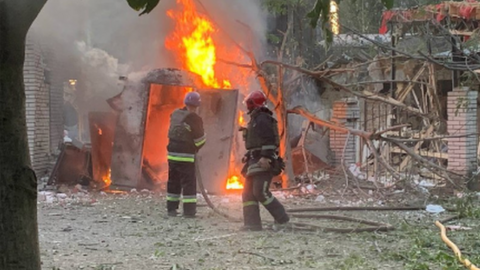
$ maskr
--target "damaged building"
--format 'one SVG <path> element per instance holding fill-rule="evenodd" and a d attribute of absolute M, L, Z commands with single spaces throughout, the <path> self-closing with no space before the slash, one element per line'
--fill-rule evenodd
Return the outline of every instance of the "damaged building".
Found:
<path fill-rule="evenodd" d="M 380 34 L 365 35 L 349 34 L 335 36 L 331 53 L 334 57 L 325 64 L 324 70 L 344 70 L 329 76 L 333 81 L 351 89 L 372 95 L 387 96 L 405 105 L 407 110 L 377 100 L 365 99 L 343 92 L 318 80 L 304 77 L 287 83 L 285 99 L 290 109 L 300 104 L 318 117 L 352 129 L 377 131 L 401 124 L 409 124 L 401 129 L 387 132 L 385 136 L 412 141 L 405 143 L 419 155 L 440 166 L 466 176 L 477 168 L 478 135 L 472 135 L 478 132 L 477 85 L 467 72 L 454 71 L 442 62 L 463 63 L 469 56 L 444 41 L 453 37 L 465 42 L 477 27 L 468 21 L 477 14 L 468 13 L 457 5 L 471 5 L 446 2 L 442 4 L 407 10 L 392 10 L 384 13 Z M 214 149 L 207 146 L 200 156 L 200 163 L 206 163 L 202 175 L 207 180 L 207 189 L 214 193 L 225 191 L 225 182 L 230 176 L 238 174 L 238 154 L 243 151 L 236 130 L 241 92 L 233 89 L 213 89 L 204 85 L 198 75 L 179 69 L 157 69 L 137 80 L 126 78 L 123 93 L 108 99 L 108 107 L 103 111 L 85 111 L 79 118 L 79 142 L 64 145 L 64 153 L 70 152 L 71 161 L 61 156 L 54 169 L 51 178 L 54 183 L 93 183 L 95 188 L 100 189 L 110 186 L 117 189 L 138 188 L 153 189 L 166 182 L 166 133 L 169 122 L 165 120 L 174 108 L 180 106 L 179 99 L 189 89 L 199 89 L 207 102 L 200 114 L 210 122 L 206 123 L 209 142 L 221 147 Z M 289 115 L 288 133 L 291 140 L 294 174 L 298 175 L 328 168 L 337 168 L 343 165 L 366 174 L 368 178 L 387 173 L 375 167 L 373 154 L 362 138 L 315 125 L 297 115 Z M 44 70 L 44 78 L 35 94 L 46 99 L 48 93 L 50 121 L 40 117 L 48 113 L 30 113 L 31 132 L 46 134 L 49 139 L 32 135 L 31 152 L 35 165 L 41 170 L 39 155 L 57 148 L 63 125 L 57 117 L 60 104 L 59 94 L 72 88 L 68 78 L 54 79 L 54 70 L 49 70 L 48 66 L 26 64 L 26 70 L 35 67 Z M 406 172 L 428 178 L 437 178 L 433 173 L 421 169 L 404 150 L 384 142 L 375 146 L 381 156 L 399 172 Z M 438 27 L 427 23 L 433 20 L 442 23 L 447 19 L 457 22 L 447 35 L 439 33 Z M 466 135 L 460 138 L 447 138 L 425 142 L 415 140 L 446 135 Z M 425 38 L 420 29 L 429 28 L 433 34 Z M 62 162 L 77 164 L 75 170 L 65 168 Z M 45 128 L 35 123 L 49 122 L 48 135 Z M 26 77 L 27 91 L 32 91 L 28 86 L 30 77 Z M 75 172 L 67 177 L 61 175 Z M 223 132 L 208 132 L 209 129 Z"/>
<path fill-rule="evenodd" d="M 368 131 L 380 131 L 396 125 L 409 124 L 401 129 L 387 132 L 384 136 L 401 140 L 417 154 L 449 171 L 467 176 L 477 171 L 478 131 L 478 83 L 474 74 L 478 68 L 477 53 L 475 45 L 477 38 L 474 34 L 479 3 L 455 2 L 444 2 L 440 4 L 405 10 L 391 10 L 384 13 L 380 34 L 364 35 L 355 33 L 335 36 L 331 52 L 335 57 L 324 68 L 334 70 L 342 69 L 346 70 L 330 77 L 333 81 L 368 96 L 389 97 L 402 103 L 402 107 L 369 98 L 363 98 L 340 91 L 326 84 L 324 93 L 339 92 L 327 105 L 331 114 L 324 118 L 348 127 Z M 381 175 L 387 172 L 375 172 L 373 155 L 363 139 L 340 132 L 329 130 L 329 139 L 332 164 L 341 165 L 341 159 L 348 168 L 352 164 L 370 177 Z M 439 178 L 435 174 L 423 169 L 403 150 L 384 142 L 375 146 L 380 155 L 399 172 L 420 175 L 426 178 Z M 443 136 L 452 138 L 422 141 L 418 139 Z M 462 52 L 459 47 L 468 48 Z"/>

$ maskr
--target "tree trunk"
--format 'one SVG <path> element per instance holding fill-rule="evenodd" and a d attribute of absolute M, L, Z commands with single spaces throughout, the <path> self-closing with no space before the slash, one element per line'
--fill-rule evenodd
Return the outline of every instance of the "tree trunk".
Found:
<path fill-rule="evenodd" d="M 26 35 L 30 26 L 47 0 L 30 1 L 26 0 L 2 0 L 0 4 L 0 269 L 40 269 L 40 263 L 37 222 L 37 183 L 35 174 L 31 168 L 28 145 L 25 112 L 25 96 L 23 76 L 23 68 L 25 53 L 25 43 Z"/>
<path fill-rule="evenodd" d="M 279 155 L 284 158 L 285 164 L 285 170 L 281 177 L 282 177 L 282 187 L 285 188 L 289 187 L 291 181 L 293 181 L 294 177 L 292 159 L 289 136 L 288 135 L 288 128 L 287 113 L 285 101 L 283 94 L 283 80 L 284 70 L 282 66 L 278 67 L 277 90 L 275 112 L 277 116 L 278 125 L 279 129 L 280 145 L 279 150 Z"/>
<path fill-rule="evenodd" d="M 0 52 L 0 107 L 0 203 L 1 207 L 0 216 L 0 269 L 40 269 L 36 206 L 37 200 L 36 177 L 30 166 L 30 161 L 27 136 L 25 113 L 25 95 L 23 81 L 23 67 L 25 39 L 17 40 L 8 39 L 6 51 L 2 41 Z"/>

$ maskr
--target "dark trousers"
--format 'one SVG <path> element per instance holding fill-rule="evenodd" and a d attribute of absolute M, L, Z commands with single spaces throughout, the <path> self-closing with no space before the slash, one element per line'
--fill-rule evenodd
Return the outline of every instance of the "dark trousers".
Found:
<path fill-rule="evenodd" d="M 261 172 L 247 177 L 244 186 L 242 195 L 244 222 L 245 226 L 250 227 L 262 227 L 261 222 L 259 206 L 260 202 L 266 208 L 273 217 L 277 223 L 283 224 L 289 221 L 289 217 L 286 212 L 284 207 L 272 194 L 269 189 L 269 187 L 273 177 L 270 172 Z"/>
<path fill-rule="evenodd" d="M 167 211 L 177 211 L 181 199 L 183 203 L 183 209 L 184 215 L 196 215 L 196 186 L 195 163 L 189 162 L 182 162 L 172 161 L 168 160 L 169 169 L 167 187 Z M 181 195 L 183 190 L 183 196 Z"/>

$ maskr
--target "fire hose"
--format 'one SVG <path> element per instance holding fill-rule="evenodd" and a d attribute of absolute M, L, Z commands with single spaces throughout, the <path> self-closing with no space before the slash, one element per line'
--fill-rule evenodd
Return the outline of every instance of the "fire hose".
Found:
<path fill-rule="evenodd" d="M 295 214 L 291 214 L 292 217 L 300 218 L 321 219 L 329 219 L 356 222 L 362 224 L 370 225 L 370 227 L 356 228 L 332 228 L 324 227 L 312 224 L 296 222 L 290 222 L 291 225 L 300 230 L 316 231 L 321 230 L 327 232 L 350 233 L 359 232 L 389 231 L 395 229 L 392 225 L 373 221 L 334 215 L 317 215 L 309 214 L 303 215 Z M 213 204 L 204 188 L 202 176 L 197 161 L 195 167 L 198 185 L 207 204 L 215 213 L 233 222 L 242 222 L 242 219 L 230 215 L 221 211 Z M 353 208 L 347 207 L 337 207 L 335 208 L 307 208 L 289 209 L 286 211 L 290 213 L 299 212 L 320 211 L 343 210 L 372 210 L 372 207 L 357 207 Z M 410 208 L 406 209 L 402 208 L 398 210 L 413 210 Z M 389 210 L 396 210 L 395 208 L 389 208 Z M 417 206 L 414 210 L 419 210 Z"/>
<path fill-rule="evenodd" d="M 455 255 L 460 262 L 466 267 L 470 270 L 480 270 L 480 268 L 477 267 L 471 263 L 468 259 L 464 259 L 458 247 L 450 240 L 449 239 L 446 234 L 446 229 L 443 225 L 443 224 L 436 220 L 435 225 L 440 229 L 440 233 L 442 241 L 446 243 L 448 247 L 452 249 Z"/>
<path fill-rule="evenodd" d="M 234 217 L 227 214 L 217 209 L 214 204 L 210 200 L 208 195 L 205 190 L 200 170 L 198 166 L 198 162 L 195 162 L 195 166 L 197 182 L 202 194 L 208 206 L 216 213 L 221 216 L 222 216 L 231 221 L 238 222 L 243 221 L 239 218 Z"/>

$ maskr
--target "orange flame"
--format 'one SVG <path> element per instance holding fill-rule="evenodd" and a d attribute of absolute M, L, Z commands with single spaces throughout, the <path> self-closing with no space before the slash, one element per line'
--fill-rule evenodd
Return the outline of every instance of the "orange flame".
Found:
<path fill-rule="evenodd" d="M 238 123 L 241 127 L 242 126 L 245 124 L 245 120 L 243 116 L 244 113 L 241 111 L 239 111 L 239 114 Z"/>
<path fill-rule="evenodd" d="M 232 88 L 232 80 L 243 85 L 247 85 L 246 78 L 252 75 L 248 72 L 233 72 L 224 68 L 220 69 L 217 65 L 218 44 L 213 37 L 217 30 L 213 22 L 206 16 L 197 12 L 197 8 L 193 0 L 177 0 L 177 8 L 167 11 L 167 15 L 175 22 L 175 28 L 172 34 L 168 36 L 165 42 L 165 47 L 173 52 L 181 68 L 200 75 L 204 84 L 208 87 L 230 89 Z M 243 184 L 239 177 L 235 175 L 227 179 L 227 189 L 243 189 Z M 236 58 L 238 60 L 243 60 L 241 52 L 232 48 L 221 48 L 228 52 L 226 57 Z M 239 111 L 239 124 L 244 124 L 243 112 Z"/>
<path fill-rule="evenodd" d="M 243 189 L 243 184 L 240 180 L 238 176 L 231 176 L 231 177 L 227 179 L 227 182 L 226 189 Z"/>
<path fill-rule="evenodd" d="M 98 128 L 98 134 L 101 135 L 102 135 L 103 131 L 102 133 L 102 129 Z"/>
<path fill-rule="evenodd" d="M 211 35 L 216 32 L 216 29 L 211 21 L 205 16 L 197 13 L 195 5 L 192 0 L 177 0 L 177 3 L 184 7 L 182 10 L 171 10 L 167 11 L 167 15 L 175 21 L 176 25 L 174 33 L 166 39 L 165 45 L 167 49 L 177 51 L 180 55 L 182 68 L 186 69 L 200 75 L 205 85 L 215 88 L 231 88 L 231 83 L 227 80 L 219 80 L 216 76 L 215 71 L 216 59 L 216 45 Z"/>
<path fill-rule="evenodd" d="M 111 169 L 109 169 L 108 175 L 104 176 L 103 177 L 102 179 L 106 186 L 106 187 L 110 186 L 112 181 L 111 178 Z"/>

